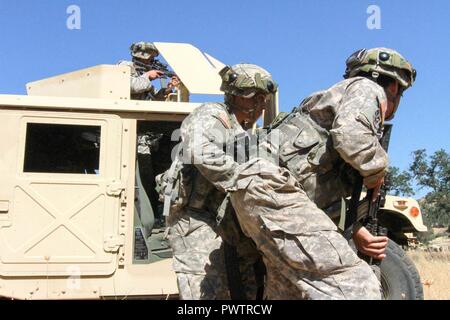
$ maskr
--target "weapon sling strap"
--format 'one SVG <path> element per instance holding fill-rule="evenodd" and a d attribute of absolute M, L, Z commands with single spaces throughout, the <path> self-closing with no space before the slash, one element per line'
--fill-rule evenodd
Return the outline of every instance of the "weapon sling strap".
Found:
<path fill-rule="evenodd" d="M 244 292 L 241 275 L 239 267 L 239 263 L 237 254 L 237 250 L 235 246 L 231 245 L 226 241 L 224 241 L 224 254 L 227 277 L 231 300 L 246 300 L 245 292 Z"/>
<path fill-rule="evenodd" d="M 224 249 L 224 257 L 225 265 L 227 276 L 228 286 L 230 293 L 230 298 L 233 300 L 246 300 L 245 293 L 243 287 L 242 278 L 239 267 L 239 262 L 237 252 L 237 248 L 224 239 L 223 243 Z M 236 218 L 231 205 L 230 198 L 229 194 L 227 194 L 217 211 L 217 224 L 220 224 L 223 218 L 227 214 L 231 214 L 233 219 L 235 223 L 237 223 Z M 239 226 L 238 224 L 235 225 Z"/>
<path fill-rule="evenodd" d="M 242 281 L 242 276 L 240 272 L 239 266 L 239 262 L 236 247 L 224 241 L 224 253 L 225 263 L 227 275 L 228 284 L 230 292 L 230 296 L 232 300 L 248 300 L 245 294 L 244 287 Z M 264 281 L 266 270 L 262 257 L 259 257 L 253 266 L 254 271 L 257 290 L 255 300 L 262 300 L 264 292 Z"/>
<path fill-rule="evenodd" d="M 356 176 L 356 182 L 353 189 L 352 194 L 346 214 L 345 219 L 344 232 L 344 236 L 347 240 L 351 239 L 353 226 L 357 220 L 358 207 L 362 191 L 363 181 L 362 176 L 358 173 Z"/>
<path fill-rule="evenodd" d="M 363 182 L 363 177 L 356 171 L 357 180 L 354 187 L 350 201 L 345 221 L 344 237 L 348 239 L 351 238 L 353 225 L 357 220 L 357 214 L 359 202 L 362 190 Z M 392 125 L 385 123 L 384 126 L 384 132 L 382 137 L 380 143 L 384 150 L 387 152 L 389 144 L 392 129 Z M 370 208 L 373 206 L 371 201 L 374 190 L 372 189 L 367 191 L 366 197 L 369 201 L 369 212 L 374 210 Z M 375 209 L 378 210 L 378 208 Z"/>
<path fill-rule="evenodd" d="M 169 216 L 171 203 L 172 203 L 173 197 L 174 185 L 176 182 L 177 177 L 175 175 L 177 168 L 178 170 L 177 166 L 179 165 L 178 160 L 179 159 L 175 158 L 170 167 L 167 174 L 168 178 L 168 183 L 164 193 L 164 203 L 163 216 Z"/>
<path fill-rule="evenodd" d="M 266 268 L 261 255 L 255 263 L 253 267 L 254 267 L 256 286 L 257 284 L 256 300 L 263 300 L 264 292 L 264 284 L 266 272 Z"/>
<path fill-rule="evenodd" d="M 240 271 L 237 250 L 236 246 L 230 244 L 226 241 L 224 241 L 224 257 L 228 283 L 230 292 L 230 296 L 232 300 L 245 300 L 249 298 L 245 296 L 244 286 L 242 280 L 242 276 Z M 257 300 L 262 300 L 264 292 L 264 282 L 266 271 L 264 263 L 261 256 L 259 256 L 258 260 L 254 263 L 253 268 L 257 290 L 255 298 Z M 226 213 L 232 215 L 232 218 L 235 224 L 240 228 L 234 210 L 231 206 L 227 206 Z M 225 203 L 229 198 L 228 194 L 224 201 Z M 220 206 L 224 208 L 224 203 Z M 256 244 L 255 249 L 256 251 Z"/>

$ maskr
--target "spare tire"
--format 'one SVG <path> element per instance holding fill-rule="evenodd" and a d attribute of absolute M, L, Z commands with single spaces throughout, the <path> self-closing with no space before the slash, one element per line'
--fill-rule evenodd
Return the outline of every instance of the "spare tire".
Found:
<path fill-rule="evenodd" d="M 386 257 L 382 262 L 380 266 L 382 291 L 383 293 L 383 298 L 387 300 L 423 300 L 423 288 L 418 271 L 411 259 L 407 257 L 403 249 L 393 241 L 390 239 L 386 251 Z"/>

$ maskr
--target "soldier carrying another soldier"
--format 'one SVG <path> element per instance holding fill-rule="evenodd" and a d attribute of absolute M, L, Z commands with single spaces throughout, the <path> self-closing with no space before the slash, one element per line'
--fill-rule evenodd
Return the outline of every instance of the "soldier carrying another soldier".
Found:
<path fill-rule="evenodd" d="M 182 299 L 230 299 L 225 258 L 227 254 L 225 241 L 236 248 L 235 257 L 242 280 L 242 299 L 255 299 L 258 287 L 253 267 L 259 256 L 251 240 L 242 235 L 230 212 L 231 208 L 225 192 L 234 184 L 233 176 L 238 172 L 239 164 L 234 161 L 234 156 L 226 153 L 225 146 L 232 146 L 237 135 L 245 135 L 244 129 L 249 129 L 258 118 L 268 102 L 268 97 L 276 91 L 276 85 L 267 71 L 255 65 L 249 64 L 240 64 L 222 69 L 221 74 L 229 77 L 228 70 L 233 70 L 235 85 L 224 83 L 221 88 L 226 92 L 224 103 L 205 103 L 193 111 L 181 124 L 181 140 L 179 152 L 170 169 L 164 174 L 157 177 L 158 184 L 163 186 L 165 201 L 165 216 L 170 212 L 167 221 L 169 226 L 168 239 L 174 254 L 173 266 L 177 276 L 179 292 Z M 247 105 L 251 105 L 253 111 L 249 114 Z"/>
<path fill-rule="evenodd" d="M 182 140 L 177 158 L 168 172 L 157 178 L 164 191 L 166 214 L 170 207 L 169 224 L 169 240 L 174 253 L 174 268 L 177 274 L 180 293 L 183 299 L 218 298 L 214 291 L 224 290 L 227 279 L 220 281 L 226 263 L 222 247 L 223 240 L 228 242 L 231 235 L 236 235 L 234 225 L 225 223 L 216 228 L 216 221 L 229 221 L 232 211 L 226 211 L 222 219 L 223 200 L 228 192 L 240 226 L 244 234 L 253 240 L 262 256 L 267 269 L 267 285 L 266 298 L 305 299 L 380 299 L 379 282 L 369 266 L 355 254 L 329 217 L 312 202 L 289 171 L 261 158 L 254 158 L 247 162 L 238 160 L 223 148 L 238 135 L 253 125 L 268 105 L 271 95 L 276 92 L 277 86 L 267 71 L 255 65 L 241 64 L 222 69 L 220 73 L 222 80 L 221 90 L 225 92 L 225 104 L 206 104 L 200 107 L 184 120 L 181 129 Z M 251 252 L 252 246 L 246 247 L 247 251 L 240 251 L 239 245 L 246 242 L 244 237 L 240 237 L 239 241 L 231 243 L 237 247 L 238 256 L 247 258 L 245 252 Z M 248 269 L 243 268 L 242 277 L 244 279 Z M 280 274 L 285 282 L 279 284 Z M 251 265 L 244 260 L 243 266 Z"/>
<path fill-rule="evenodd" d="M 279 156 L 280 164 L 290 170 L 291 174 L 302 186 L 310 199 L 320 208 L 328 211 L 332 205 L 351 195 L 357 184 L 358 176 L 363 177 L 363 182 L 367 189 L 375 189 L 373 193 L 375 197 L 381 185 L 388 165 L 388 157 L 379 141 L 383 134 L 383 121 L 392 119 L 398 107 L 402 93 L 414 83 L 416 72 L 410 63 L 394 50 L 385 48 L 376 48 L 368 50 L 363 49 L 356 52 L 347 59 L 347 68 L 343 80 L 329 89 L 315 93 L 303 100 L 299 107 L 275 125 L 279 139 L 279 146 L 271 145 L 270 133 L 263 147 Z M 359 252 L 375 259 L 384 259 L 388 237 L 370 233 L 360 222 L 350 221 L 354 224 L 349 224 L 349 238 L 352 238 Z M 285 280 L 281 278 L 273 281 L 279 285 L 267 285 L 268 289 L 284 286 Z M 280 298 L 289 298 L 291 294 L 287 290 L 283 294 L 279 291 L 272 294 Z"/>

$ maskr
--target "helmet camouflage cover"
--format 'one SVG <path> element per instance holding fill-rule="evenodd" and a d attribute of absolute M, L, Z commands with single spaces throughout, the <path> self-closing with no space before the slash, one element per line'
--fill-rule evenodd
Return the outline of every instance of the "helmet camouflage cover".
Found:
<path fill-rule="evenodd" d="M 362 72 L 371 73 L 376 79 L 380 74 L 394 79 L 398 81 L 400 85 L 406 89 L 413 85 L 416 78 L 416 72 L 411 63 L 406 60 L 401 54 L 394 50 L 386 48 L 375 48 L 371 49 L 361 49 L 352 54 L 346 61 L 346 69 L 344 78 L 350 78 L 356 76 Z"/>
<path fill-rule="evenodd" d="M 150 42 L 146 42 L 140 41 L 142 42 L 137 42 L 132 44 L 130 47 L 131 55 L 136 58 L 146 59 L 150 58 L 152 54 L 156 56 L 159 55 L 159 52 L 154 44 Z"/>
<path fill-rule="evenodd" d="M 249 98 L 253 97 L 258 92 L 269 94 L 274 94 L 277 90 L 277 84 L 272 78 L 270 73 L 264 69 L 256 65 L 242 63 L 244 64 L 237 64 L 231 67 L 229 66 L 224 67 L 219 73 L 222 79 L 222 83 L 220 90 L 228 94 Z"/>

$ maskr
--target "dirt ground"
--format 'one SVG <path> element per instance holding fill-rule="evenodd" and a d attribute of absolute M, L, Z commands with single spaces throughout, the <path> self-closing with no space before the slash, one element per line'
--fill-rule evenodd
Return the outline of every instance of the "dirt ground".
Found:
<path fill-rule="evenodd" d="M 429 252 L 416 250 L 407 252 L 407 254 L 414 262 L 419 272 L 424 289 L 424 296 L 425 300 L 450 300 L 450 251 L 442 252 Z"/>

